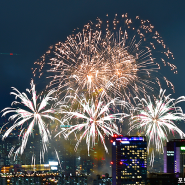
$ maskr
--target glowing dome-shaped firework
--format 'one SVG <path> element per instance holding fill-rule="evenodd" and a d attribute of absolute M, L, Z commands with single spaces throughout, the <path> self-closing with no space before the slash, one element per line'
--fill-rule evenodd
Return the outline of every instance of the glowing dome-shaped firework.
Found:
<path fill-rule="evenodd" d="M 95 24 L 91 22 L 84 26 L 84 28 L 82 32 L 73 33 L 72 35 L 68 36 L 66 42 L 60 42 L 50 48 L 42 57 L 40 61 L 34 63 L 39 65 L 33 70 L 34 76 L 39 71 L 39 78 L 44 74 L 44 68 L 46 72 L 46 77 L 51 79 L 50 83 L 45 88 L 54 87 L 60 92 L 64 91 L 69 95 L 71 87 L 77 95 L 81 91 L 91 93 L 97 91 L 104 91 L 106 96 L 109 98 L 113 96 L 119 96 L 128 101 L 129 101 L 136 95 L 145 94 L 148 89 L 153 90 L 153 86 L 156 82 L 160 87 L 160 83 L 157 72 L 161 68 L 154 58 L 158 59 L 165 65 L 169 65 L 173 71 L 177 74 L 176 67 L 165 60 L 174 56 L 167 48 L 157 31 L 154 31 L 154 28 L 148 20 L 146 21 L 142 20 L 137 16 L 134 23 L 124 14 L 119 21 L 115 15 L 113 22 L 97 20 Z M 172 83 L 164 77 L 165 81 L 174 88 Z M 139 24 L 138 28 L 134 28 L 136 27 L 138 22 Z M 160 52 L 155 52 L 156 48 Z M 155 53 L 159 53 L 156 56 Z"/>

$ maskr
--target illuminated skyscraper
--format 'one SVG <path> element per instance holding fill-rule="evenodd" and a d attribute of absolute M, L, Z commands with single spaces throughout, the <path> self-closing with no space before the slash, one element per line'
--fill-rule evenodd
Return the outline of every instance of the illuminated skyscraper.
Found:
<path fill-rule="evenodd" d="M 116 185 L 117 184 L 121 185 L 124 184 L 131 184 L 142 185 L 146 184 L 147 172 L 147 143 L 145 137 L 129 136 L 120 136 L 114 135 L 111 140 L 112 144 L 112 184 Z"/>
<path fill-rule="evenodd" d="M 164 173 L 180 173 L 182 176 L 184 172 L 185 158 L 185 139 L 175 139 L 168 142 L 167 143 L 166 147 L 164 147 Z"/>

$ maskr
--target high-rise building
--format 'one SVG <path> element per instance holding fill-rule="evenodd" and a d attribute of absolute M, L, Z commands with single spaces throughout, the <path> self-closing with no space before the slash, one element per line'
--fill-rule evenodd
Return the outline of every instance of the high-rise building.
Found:
<path fill-rule="evenodd" d="M 124 184 L 132 184 L 141 185 L 146 184 L 147 172 L 147 143 L 145 137 L 131 136 L 114 135 L 111 140 L 112 144 L 112 163 L 111 161 L 112 167 L 112 184 L 116 185 L 117 184 L 121 185 Z"/>
<path fill-rule="evenodd" d="M 88 152 L 87 149 L 85 150 L 86 149 L 80 151 L 80 153 L 79 158 L 77 158 L 78 162 L 78 166 L 80 166 L 80 171 L 78 171 L 82 174 L 89 175 L 91 175 L 93 167 L 93 160 L 92 155 L 89 155 L 92 153 L 92 149 L 90 149 L 90 153 L 88 156 Z"/>
<path fill-rule="evenodd" d="M 14 154 L 10 155 L 11 153 L 12 147 L 18 147 L 19 145 L 19 143 L 15 141 L 18 139 L 14 136 L 16 135 L 11 135 L 3 141 L 2 140 L 2 135 L 0 138 L 0 166 L 8 166 L 14 164 L 18 164 L 22 161 L 21 160 L 20 156 L 17 156 L 14 160 L 13 155 Z"/>
<path fill-rule="evenodd" d="M 51 143 L 49 147 L 48 148 L 48 159 L 51 160 L 55 160 L 55 161 L 59 160 L 59 168 L 61 168 L 61 171 L 63 175 L 68 176 L 75 176 L 76 174 L 77 169 L 76 162 L 76 152 L 74 151 L 75 145 L 74 140 L 70 138 L 67 140 L 66 140 L 62 138 L 55 138 L 55 140 L 51 141 Z M 57 151 L 57 155 L 56 153 Z"/>
<path fill-rule="evenodd" d="M 167 143 L 166 147 L 164 147 L 164 173 L 178 173 L 182 174 L 184 173 L 185 157 L 185 139 L 175 139 L 168 142 Z"/>
<path fill-rule="evenodd" d="M 15 132 L 10 133 L 9 136 L 2 141 L 2 136 L 4 135 L 8 128 L 7 127 L 2 130 L 0 138 L 0 166 L 4 166 L 15 165 L 20 164 L 18 165 L 25 164 L 31 164 L 33 153 L 36 157 L 37 156 L 35 163 L 38 164 L 40 163 L 40 145 L 42 145 L 42 142 L 38 133 L 39 133 L 39 131 L 34 134 L 31 135 L 29 139 L 26 147 L 23 154 L 21 156 L 20 154 L 16 155 L 15 154 L 16 150 L 21 146 L 22 140 L 22 136 L 20 135 L 21 129 L 15 130 Z"/>

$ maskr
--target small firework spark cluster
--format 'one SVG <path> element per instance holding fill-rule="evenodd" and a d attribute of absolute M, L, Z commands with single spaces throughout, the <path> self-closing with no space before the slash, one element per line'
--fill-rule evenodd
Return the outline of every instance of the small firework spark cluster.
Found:
<path fill-rule="evenodd" d="M 185 101 L 185 97 L 181 97 L 176 100 L 164 95 L 165 91 L 162 91 L 161 78 L 174 90 L 173 84 L 165 77 L 159 77 L 160 64 L 155 61 L 160 61 L 165 66 L 169 66 L 176 75 L 177 71 L 176 66 L 168 62 L 170 58 L 174 59 L 172 53 L 167 49 L 162 38 L 148 20 L 142 20 L 137 16 L 134 22 L 124 13 L 119 21 L 116 15 L 112 22 L 97 19 L 97 23 L 89 23 L 85 25 L 82 32 L 74 32 L 68 36 L 66 42 L 61 42 L 49 47 L 49 50 L 43 55 L 39 61 L 35 62 L 36 67 L 33 71 L 34 76 L 49 81 L 44 91 L 41 92 L 40 98 L 45 91 L 50 91 L 42 100 L 40 104 L 36 104 L 39 100 L 35 92 L 35 85 L 31 81 L 32 101 L 30 101 L 25 93 L 20 93 L 17 89 L 13 88 L 18 94 L 14 93 L 10 93 L 21 99 L 21 103 L 31 110 L 29 111 L 19 108 L 5 108 L 3 111 L 3 116 L 9 113 L 15 113 L 8 119 L 15 120 L 13 125 L 6 132 L 2 138 L 6 138 L 15 127 L 21 126 L 23 135 L 21 147 L 17 151 L 17 153 L 23 153 L 27 143 L 28 137 L 33 131 L 33 127 L 37 124 L 39 129 L 43 144 L 43 153 L 46 149 L 46 144 L 51 136 L 51 132 L 48 128 L 48 121 L 44 121 L 42 117 L 52 120 L 56 120 L 61 124 L 61 129 L 55 137 L 62 134 L 66 139 L 71 133 L 75 134 L 77 141 L 76 150 L 82 139 L 86 138 L 87 147 L 89 152 L 90 145 L 95 145 L 95 140 L 99 137 L 103 144 L 106 151 L 108 152 L 105 142 L 105 136 L 111 136 L 114 134 L 121 134 L 117 124 L 126 117 L 130 117 L 130 127 L 128 133 L 134 130 L 138 130 L 142 129 L 148 138 L 148 148 L 155 144 L 156 151 L 161 152 L 164 144 L 168 139 L 168 134 L 171 130 L 172 134 L 178 133 L 180 137 L 184 137 L 184 133 L 177 127 L 173 121 L 184 120 L 184 114 L 180 107 L 175 107 L 178 102 Z M 159 97 L 151 98 L 147 95 L 157 91 L 154 89 L 160 89 Z M 31 122 L 26 130 L 23 125 L 27 121 Z M 76 132 L 80 132 L 80 137 L 76 136 Z M 59 114 L 60 119 L 55 117 L 55 114 Z M 48 100 L 53 106 L 49 107 Z M 139 23 L 138 28 L 133 27 Z"/>

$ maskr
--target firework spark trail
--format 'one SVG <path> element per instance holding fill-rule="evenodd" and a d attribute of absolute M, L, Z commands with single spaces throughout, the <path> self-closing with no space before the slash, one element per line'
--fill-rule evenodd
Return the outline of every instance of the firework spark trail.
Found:
<path fill-rule="evenodd" d="M 57 150 L 55 148 L 55 154 L 56 152 L 57 159 L 59 163 L 60 169 L 62 169 L 61 163 L 59 157 Z"/>
<path fill-rule="evenodd" d="M 79 103 L 79 107 L 74 111 L 66 111 L 66 105 L 62 104 L 60 109 L 58 109 L 61 113 L 65 114 L 61 121 L 63 124 L 67 124 L 70 125 L 71 120 L 74 119 L 80 122 L 79 124 L 72 125 L 68 128 L 65 129 L 58 133 L 55 137 L 62 133 L 65 137 L 66 138 L 72 133 L 76 132 L 81 131 L 82 133 L 77 143 L 76 144 L 75 149 L 76 151 L 79 144 L 82 140 L 84 138 L 86 138 L 86 142 L 88 150 L 88 154 L 89 153 L 89 149 L 92 142 L 92 146 L 94 146 L 96 137 L 99 137 L 105 148 L 106 152 L 108 152 L 108 150 L 105 144 L 104 138 L 104 134 L 107 136 L 112 136 L 114 133 L 119 134 L 118 128 L 116 123 L 113 123 L 117 120 L 120 120 L 124 118 L 129 116 L 129 114 L 123 113 L 116 113 L 110 114 L 110 107 L 116 105 L 121 105 L 127 108 L 131 105 L 123 101 L 121 101 L 117 98 L 113 99 L 109 102 L 106 104 L 101 100 L 102 98 L 102 93 L 99 98 L 93 99 L 93 98 L 86 100 L 86 98 L 81 99 L 77 96 L 75 97 L 65 97 L 68 98 L 74 98 Z M 84 129 L 84 131 L 81 130 Z"/>
<path fill-rule="evenodd" d="M 109 21 L 104 22 L 97 18 L 97 23 L 94 24 L 91 22 L 84 26 L 83 32 L 73 33 L 72 35 L 68 36 L 66 42 L 58 42 L 55 46 L 51 46 L 47 52 L 42 57 L 40 61 L 34 63 L 40 65 L 33 70 L 34 76 L 38 70 L 39 78 L 43 75 L 44 70 L 43 69 L 46 64 L 48 64 L 52 67 L 48 70 L 47 78 L 51 78 L 50 84 L 45 87 L 48 88 L 54 87 L 61 92 L 67 91 L 66 96 L 71 93 L 70 87 L 75 90 L 75 94 L 86 91 L 90 93 L 102 90 L 107 97 L 111 97 L 110 93 L 116 97 L 118 96 L 130 102 L 131 97 L 139 96 L 140 93 L 145 94 L 145 89 L 153 90 L 153 83 L 160 84 L 159 79 L 155 77 L 161 66 L 155 61 L 161 60 L 165 67 L 167 65 L 177 74 L 176 66 L 166 61 L 165 57 L 168 59 L 174 55 L 166 48 L 163 40 L 157 31 L 154 31 L 154 28 L 148 20 L 142 20 L 137 16 L 135 20 L 139 22 L 140 26 L 136 30 L 133 21 L 127 17 L 127 14 L 123 14 L 120 22 L 116 16 L 112 23 Z M 154 55 L 155 51 L 158 46 L 162 47 L 158 53 L 163 53 L 159 57 Z M 164 79 L 166 83 L 174 89 L 173 85 L 165 76 Z M 135 30 L 135 36 L 131 33 Z"/>
<path fill-rule="evenodd" d="M 163 144 L 168 141 L 168 133 L 172 133 L 173 134 L 178 133 L 182 139 L 185 135 L 184 132 L 177 127 L 174 122 L 179 120 L 180 121 L 185 119 L 185 116 L 181 108 L 176 106 L 179 102 L 185 101 L 185 96 L 180 97 L 175 100 L 170 98 L 170 94 L 167 96 L 164 95 L 166 90 L 164 90 L 160 89 L 159 98 L 154 98 L 153 102 L 149 96 L 148 97 L 147 99 L 141 98 L 143 99 L 135 98 L 139 100 L 139 101 L 135 108 L 136 114 L 132 116 L 131 120 L 129 134 L 132 130 L 137 129 L 143 129 L 148 139 L 148 153 L 151 146 L 155 146 L 156 150 L 156 151 L 160 152 L 163 151 Z M 151 159 L 154 160 L 154 154 L 152 154 Z"/>
<path fill-rule="evenodd" d="M 56 91 L 52 90 L 41 100 L 41 96 L 40 98 L 41 102 L 39 103 L 41 104 L 37 104 L 37 100 L 38 98 L 36 94 L 35 87 L 35 86 L 32 80 L 31 82 L 32 102 L 25 93 L 20 93 L 15 87 L 11 88 L 16 92 L 13 92 L 9 93 L 15 95 L 15 99 L 19 98 L 22 102 L 14 101 L 13 101 L 11 105 L 18 104 L 24 105 L 26 109 L 18 108 L 13 108 L 9 107 L 2 110 L 3 114 L 1 115 L 4 116 L 9 113 L 15 113 L 9 117 L 8 121 L 14 120 L 14 124 L 5 132 L 2 139 L 5 139 L 15 128 L 20 126 L 22 130 L 21 131 L 20 135 L 22 135 L 23 133 L 22 139 L 22 143 L 15 153 L 18 154 L 19 152 L 21 155 L 26 147 L 29 135 L 33 132 L 33 128 L 37 123 L 42 140 L 43 148 L 43 153 L 46 149 L 47 151 L 46 145 L 51 137 L 49 129 L 47 128 L 47 124 L 44 122 L 42 118 L 46 118 L 52 120 L 52 121 L 56 120 L 61 121 L 51 115 L 55 113 L 53 108 L 47 108 L 48 102 L 56 100 L 57 99 L 50 96 Z M 25 122 L 26 122 L 29 121 L 30 123 L 27 129 L 23 126 Z M 26 91 L 30 92 L 27 88 Z"/>

